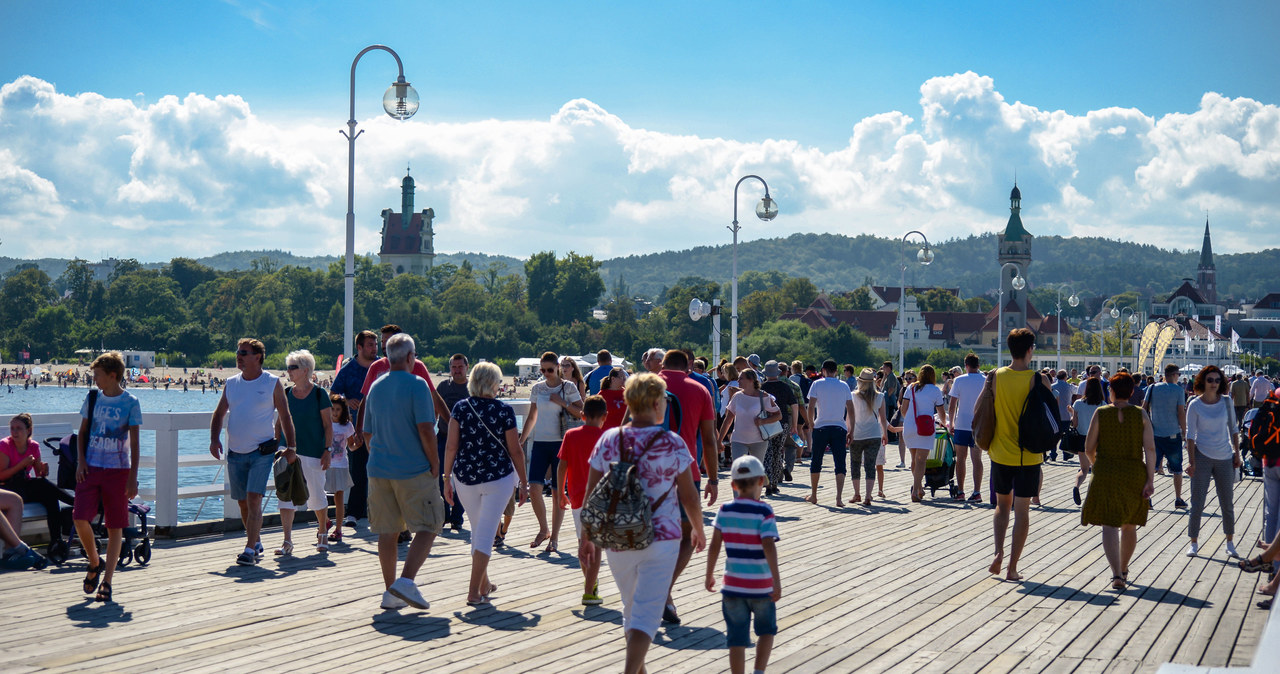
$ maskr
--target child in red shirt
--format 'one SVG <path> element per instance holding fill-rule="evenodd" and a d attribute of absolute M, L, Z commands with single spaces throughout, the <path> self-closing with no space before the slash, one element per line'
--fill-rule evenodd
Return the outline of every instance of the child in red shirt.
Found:
<path fill-rule="evenodd" d="M 556 507 L 565 507 L 566 501 L 572 509 L 573 520 L 578 538 L 582 540 L 581 510 L 584 500 L 589 471 L 589 460 L 598 441 L 604 433 L 603 425 L 609 409 L 604 398 L 598 394 L 585 398 L 583 410 L 585 425 L 566 431 L 558 455 L 559 461 L 557 485 L 561 485 L 556 494 Z M 581 564 L 584 577 L 584 592 L 581 603 L 586 606 L 601 605 L 603 601 L 598 594 L 598 578 L 600 562 L 598 555 L 592 562 Z"/>

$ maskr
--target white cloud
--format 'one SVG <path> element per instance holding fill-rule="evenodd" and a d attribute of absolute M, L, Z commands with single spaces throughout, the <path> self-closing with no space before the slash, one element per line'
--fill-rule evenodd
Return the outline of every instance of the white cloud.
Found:
<path fill-rule="evenodd" d="M 734 182 L 750 172 L 765 177 L 783 212 L 767 225 L 751 216 L 762 189 L 756 182 L 743 183 L 738 208 L 746 239 L 810 230 L 894 236 L 921 228 L 936 240 L 1000 229 L 1006 220 L 1007 195 L 1015 170 L 1024 196 L 1024 220 L 1032 233 L 1116 236 L 1184 248 L 1199 246 L 1201 211 L 1211 209 L 1220 252 L 1277 246 L 1280 209 L 1280 107 L 1206 92 L 1195 111 L 1154 118 L 1134 109 L 1108 108 L 1075 115 L 1006 100 L 990 78 L 964 73 L 927 80 L 922 86 L 919 112 L 890 111 L 854 121 L 848 146 L 827 152 L 783 138 L 757 142 L 678 135 L 636 128 L 587 99 L 572 100 L 543 120 L 481 120 L 465 123 L 399 122 L 383 117 L 361 121 L 356 159 L 357 251 L 376 250 L 382 208 L 400 209 L 400 183 L 407 162 L 417 182 L 416 207 L 436 209 L 437 251 L 472 250 L 524 256 L 541 249 L 576 250 L 602 257 L 727 241 Z M 280 247 L 304 254 L 339 253 L 343 244 L 347 173 L 346 144 L 335 123 L 269 121 L 255 116 L 248 102 L 236 96 L 166 96 L 149 105 L 92 94 L 65 95 L 43 80 L 25 76 L 0 87 L 0 234 L 6 255 L 131 255 L 150 260 L 253 247 Z"/>

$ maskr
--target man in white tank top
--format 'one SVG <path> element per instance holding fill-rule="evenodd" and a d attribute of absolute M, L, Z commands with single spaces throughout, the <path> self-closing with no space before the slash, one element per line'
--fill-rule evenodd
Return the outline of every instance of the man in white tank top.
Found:
<path fill-rule="evenodd" d="M 262 553 L 260 534 L 262 523 L 262 500 L 272 468 L 277 440 L 274 428 L 275 419 L 278 414 L 283 429 L 287 460 L 292 464 L 296 459 L 294 430 L 283 387 L 277 377 L 264 371 L 265 346 L 259 340 L 244 338 L 239 341 L 236 353 L 236 364 L 241 373 L 228 379 L 225 383 L 221 397 L 212 417 L 210 453 L 216 458 L 222 458 L 223 446 L 220 436 L 225 416 L 227 421 L 227 479 L 231 498 L 237 502 L 247 535 L 246 547 L 235 561 L 242 566 L 255 566 Z"/>

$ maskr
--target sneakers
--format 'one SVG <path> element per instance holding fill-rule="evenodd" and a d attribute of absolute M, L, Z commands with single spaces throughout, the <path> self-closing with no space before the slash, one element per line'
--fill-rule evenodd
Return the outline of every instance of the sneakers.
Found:
<path fill-rule="evenodd" d="M 1234 545 L 1233 541 L 1226 541 L 1226 553 L 1229 558 L 1241 558 L 1236 549 Z"/>
<path fill-rule="evenodd" d="M 982 502 L 982 497 L 980 491 L 974 491 L 968 499 L 969 502 L 980 503 Z"/>
<path fill-rule="evenodd" d="M 240 566 L 252 567 L 258 565 L 259 557 L 253 548 L 246 547 L 243 552 L 238 555 L 236 559 L 236 564 Z"/>
<path fill-rule="evenodd" d="M 429 603 L 422 595 L 419 589 L 414 581 L 404 577 L 400 577 L 392 583 L 388 591 L 393 595 L 404 601 L 409 605 L 419 609 L 425 610 L 429 608 Z"/>
<path fill-rule="evenodd" d="M 393 594 L 388 590 L 383 593 L 380 607 L 385 610 L 398 610 L 409 606 L 406 602 Z"/>
<path fill-rule="evenodd" d="M 357 519 L 350 515 L 347 515 L 343 522 L 343 526 L 353 529 L 357 529 Z"/>
<path fill-rule="evenodd" d="M 1198 552 L 1198 545 L 1196 542 L 1192 542 L 1187 549 L 1186 553 L 1185 553 L 1187 557 L 1193 557 L 1197 556 Z"/>
<path fill-rule="evenodd" d="M 900 469 L 906 467 L 906 464 L 902 462 L 899 462 L 895 467 Z"/>
<path fill-rule="evenodd" d="M 603 604 L 603 600 L 599 595 L 592 593 L 585 593 L 582 597 L 582 604 L 585 606 L 595 606 Z"/>
<path fill-rule="evenodd" d="M 47 564 L 47 559 L 23 543 L 17 548 L 12 549 L 9 554 L 4 556 L 0 566 L 8 570 L 43 569 Z"/>
<path fill-rule="evenodd" d="M 1187 509 L 1188 507 L 1187 502 L 1180 498 L 1175 500 L 1175 509 Z"/>

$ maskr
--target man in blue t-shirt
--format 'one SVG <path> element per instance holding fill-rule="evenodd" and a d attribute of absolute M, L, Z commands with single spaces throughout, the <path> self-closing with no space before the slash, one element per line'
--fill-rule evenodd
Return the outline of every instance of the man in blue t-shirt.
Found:
<path fill-rule="evenodd" d="M 416 360 L 415 343 L 409 335 L 401 333 L 391 336 L 386 345 L 389 372 L 372 383 L 365 406 L 364 438 L 370 453 L 368 465 L 370 530 L 378 536 L 378 553 L 386 589 L 381 600 L 383 609 L 396 609 L 408 605 L 424 610 L 430 608 L 413 579 L 429 554 L 434 539 L 442 530 L 445 517 L 444 505 L 438 481 L 440 470 L 436 441 L 433 397 L 425 381 L 411 373 Z M 400 577 L 394 577 L 398 555 L 397 538 L 406 528 L 414 534 Z"/>
<path fill-rule="evenodd" d="M 369 330 L 363 330 L 356 336 L 354 357 L 344 362 L 334 379 L 330 392 L 342 395 L 346 401 L 352 420 L 356 419 L 359 403 L 364 397 L 361 390 L 369 368 L 377 358 L 378 335 Z M 342 525 L 355 528 L 358 519 L 367 517 L 367 496 L 368 490 L 367 471 L 368 453 L 358 433 L 355 446 L 348 452 L 349 468 L 353 484 L 347 494 L 346 516 Z"/>
<path fill-rule="evenodd" d="M 1175 508 L 1186 509 L 1188 504 L 1181 498 L 1182 488 L 1183 460 L 1182 451 L 1186 428 L 1186 394 L 1178 382 L 1180 369 L 1178 365 L 1171 363 L 1164 368 L 1164 381 L 1150 387 L 1142 406 L 1150 416 L 1155 443 L 1157 467 L 1165 460 L 1173 476 L 1175 491 Z"/>
<path fill-rule="evenodd" d="M 600 350 L 597 354 L 597 366 L 586 376 L 586 382 L 589 394 L 599 394 L 602 382 L 609 374 L 613 367 L 611 353 L 607 350 Z"/>

